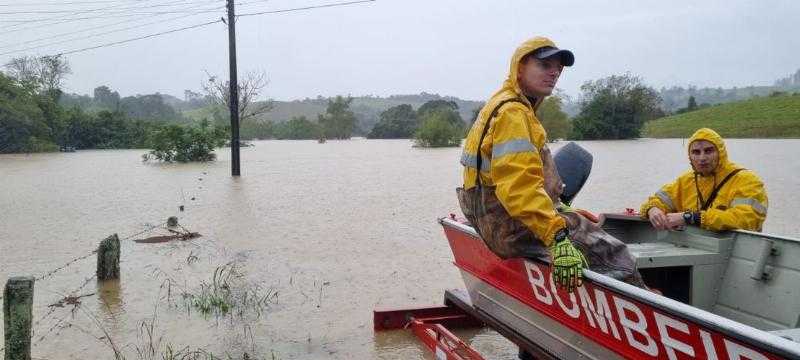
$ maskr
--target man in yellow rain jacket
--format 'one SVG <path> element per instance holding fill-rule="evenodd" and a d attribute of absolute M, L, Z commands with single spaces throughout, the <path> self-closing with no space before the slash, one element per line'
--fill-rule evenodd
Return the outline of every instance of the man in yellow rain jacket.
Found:
<path fill-rule="evenodd" d="M 665 185 L 642 205 L 641 213 L 644 218 L 649 219 L 655 228 L 663 230 L 680 228 L 686 225 L 697 225 L 704 229 L 715 231 L 738 229 L 760 231 L 767 215 L 768 199 L 762 180 L 751 170 L 745 169 L 730 161 L 723 139 L 714 130 L 703 128 L 696 131 L 690 139 L 688 149 L 688 155 L 692 169 L 688 170 L 674 181 Z"/>
<path fill-rule="evenodd" d="M 520 257 L 536 258 L 551 263 L 554 281 L 571 291 L 581 284 L 582 269 L 586 264 L 585 254 L 594 270 L 642 286 L 641 278 L 635 268 L 635 260 L 627 251 L 625 244 L 603 232 L 596 224 L 571 211 L 562 212 L 556 211 L 563 186 L 547 144 L 547 134 L 534 112 L 546 97 L 551 94 L 564 67 L 574 65 L 574 55 L 568 50 L 558 49 L 551 39 L 536 37 L 521 44 L 513 54 L 507 79 L 481 110 L 466 139 L 462 157 L 464 187 L 458 189 L 459 201 L 464 214 L 490 249 L 501 258 Z"/>

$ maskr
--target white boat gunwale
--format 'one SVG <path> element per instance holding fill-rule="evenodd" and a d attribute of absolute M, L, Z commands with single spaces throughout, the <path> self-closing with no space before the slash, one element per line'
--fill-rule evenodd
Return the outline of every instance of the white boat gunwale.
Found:
<path fill-rule="evenodd" d="M 753 231 L 747 230 L 728 230 L 724 232 L 731 233 L 740 233 L 762 238 L 774 239 L 779 240 L 800 243 L 800 238 L 797 238 L 779 235 L 767 234 L 760 232 Z M 648 221 L 636 215 L 618 214 L 601 214 L 601 217 L 605 218 L 625 220 L 646 222 Z M 702 231 L 711 233 L 712 232 L 705 230 Z"/>

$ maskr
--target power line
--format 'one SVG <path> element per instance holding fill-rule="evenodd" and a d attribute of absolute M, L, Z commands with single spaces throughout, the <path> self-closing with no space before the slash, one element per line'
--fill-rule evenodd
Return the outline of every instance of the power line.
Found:
<path fill-rule="evenodd" d="M 0 7 L 30 6 L 40 6 L 63 5 L 69 5 L 90 4 L 109 3 L 132 2 L 139 2 L 142 0 L 97 0 L 93 1 L 81 1 L 59 2 L 52 2 L 30 3 L 22 3 L 4 4 L 0 4 Z"/>
<path fill-rule="evenodd" d="M 135 41 L 154 37 L 171 33 L 192 29 L 210 25 L 221 22 L 221 20 L 215 20 L 210 22 L 199 24 L 189 26 L 170 30 L 129 39 L 108 43 L 90 47 L 79 49 L 63 52 L 58 53 L 57 55 L 65 55 L 106 47 L 112 46 Z"/>
<path fill-rule="evenodd" d="M 84 17 L 64 18 L 65 22 L 67 21 L 86 20 L 97 19 L 112 18 L 129 17 L 143 15 L 154 15 L 177 14 L 194 13 L 192 14 L 209 13 L 215 13 L 225 6 L 213 7 L 215 8 L 200 9 L 193 11 L 185 10 L 163 11 L 141 12 L 134 12 L 116 11 L 106 12 L 101 15 Z M 31 19 L 29 20 L 5 20 L 5 22 L 23 23 L 45 21 L 48 19 Z"/>
<path fill-rule="evenodd" d="M 110 19 L 121 18 L 142 17 L 142 15 L 146 15 L 155 16 L 171 14 L 201 14 L 216 13 L 220 12 L 220 8 L 215 8 L 211 9 L 199 9 L 196 11 L 180 11 L 158 12 L 146 12 L 122 14 L 107 14 L 103 15 L 82 17 L 66 18 L 62 21 L 49 24 L 47 25 L 55 25 L 82 20 L 87 20 Z M 18 23 L 26 23 L 30 20 L 11 20 L 7 22 Z M 40 26 L 32 26 L 24 29 L 32 29 Z"/>
<path fill-rule="evenodd" d="M 237 3 L 234 4 L 237 6 L 250 5 L 252 4 L 259 3 L 270 2 L 274 0 L 254 0 L 256 1 L 252 1 Z"/>
<path fill-rule="evenodd" d="M 253 13 L 238 14 L 237 17 L 253 16 L 258 15 L 280 13 L 288 12 L 301 11 L 322 8 L 334 7 L 350 5 L 363 3 L 373 2 L 377 0 L 362 0 L 358 1 L 343 2 L 328 4 L 286 9 L 266 11 Z"/>
<path fill-rule="evenodd" d="M 126 43 L 155 37 L 163 35 L 202 27 L 221 22 L 221 19 L 208 22 L 174 29 L 133 38 L 112 42 L 84 48 L 61 52 L 57 53 L 58 56 L 82 52 Z M 309 10 L 313 9 L 351 5 L 362 3 L 373 2 L 376 0 L 362 0 L 356 1 L 344 2 L 320 5 L 278 10 L 266 11 L 254 13 L 250 13 L 237 15 L 237 17 L 244 16 L 253 16 L 258 15 L 280 13 Z"/>
<path fill-rule="evenodd" d="M 29 11 L 0 11 L 0 15 L 7 15 L 30 14 L 74 14 L 76 10 L 31 10 Z M 138 7 L 133 7 L 121 8 L 109 11 L 103 13 L 109 14 L 124 13 L 130 10 L 140 10 L 159 7 L 164 7 L 175 6 L 173 2 L 172 4 L 160 4 L 148 6 Z M 175 3 L 186 3 L 186 0 L 180 0 Z M 150 12 L 146 12 L 144 13 L 138 13 L 141 14 L 151 13 Z M 26 20 L 29 21 L 34 21 L 37 19 Z M 8 20 L 0 20 L 1 21 L 10 21 Z"/>
<path fill-rule="evenodd" d="M 15 47 L 19 45 L 27 45 L 38 42 L 63 37 L 65 36 L 84 32 L 99 29 L 105 29 L 112 26 L 141 21 L 146 19 L 136 18 L 138 19 L 130 19 L 109 24 L 105 24 L 77 30 L 34 39 L 11 44 L 6 44 L 0 45 L 0 49 Z M 162 20 L 164 21 L 170 21 L 196 15 L 194 14 L 187 14 Z M 201 3 L 202 5 L 183 9 L 186 10 L 192 10 L 202 6 L 208 3 L 215 3 L 219 0 L 214 0 Z M 157 17 L 162 15 L 155 15 L 150 17 L 153 18 Z M 156 22 L 151 22 L 143 25 L 152 24 Z M 129 29 L 134 27 L 130 27 Z"/>
<path fill-rule="evenodd" d="M 8 25 L 6 26 L 0 27 L 0 30 L 10 28 L 18 27 L 30 22 L 38 22 L 54 20 L 55 22 L 47 25 L 54 25 L 74 21 L 73 19 L 66 20 L 61 16 L 50 17 L 41 19 L 37 19 L 16 21 L 5 21 L 8 22 L 17 22 L 17 24 Z M 101 11 L 106 10 L 113 9 L 128 5 L 124 3 L 120 4 L 98 8 L 90 9 L 82 9 L 78 11 L 74 11 L 71 15 L 79 15 L 84 13 L 88 13 Z M 35 26 L 15 30 L 7 31 L 2 32 L 5 34 L 18 31 L 34 28 Z M 145 3 L 152 0 L 142 0 L 141 3 Z M 183 2 L 187 0 L 180 0 L 174 3 Z"/>
<path fill-rule="evenodd" d="M 149 22 L 137 25 L 100 33 L 92 34 L 85 36 L 72 38 L 54 42 L 46 43 L 41 45 L 0 53 L 0 56 L 5 55 L 23 52 L 55 45 L 62 44 L 78 40 L 82 40 L 128 30 L 139 28 L 150 25 L 163 23 L 165 22 L 197 15 L 198 14 L 189 14 L 156 21 Z"/>
<path fill-rule="evenodd" d="M 54 26 L 62 24 L 69 23 L 80 20 L 95 19 L 92 17 L 87 17 L 66 19 L 60 16 L 45 18 L 34 21 L 29 20 L 24 22 L 35 22 L 55 20 L 55 21 L 48 24 L 35 25 L 19 28 L 12 30 L 0 31 L 0 36 L 7 34 L 30 29 L 38 29 L 43 27 Z M 119 18 L 139 16 L 140 15 L 118 15 L 114 16 L 98 17 L 99 18 Z M 102 11 L 106 9 L 115 8 L 122 5 L 95 9 L 86 12 Z M 125 23 L 138 21 L 140 19 L 129 19 L 116 22 L 115 24 Z M 0 30 L 24 25 L 24 23 L 19 23 L 21 24 L 9 25 L 4 27 L 0 27 Z M 184 10 L 197 9 L 199 8 L 196 6 L 192 6 L 184 9 Z M 206 4 L 215 2 L 217 1 L 207 1 L 199 4 Z M 176 4 L 186 0 L 180 0 L 172 3 Z M 141 0 L 141 2 L 147 2 L 153 0 Z M 180 5 L 189 5 L 193 3 L 188 3 L 186 4 L 177 4 Z M 81 12 L 76 12 L 73 14 L 81 14 Z M 153 15 L 157 17 L 162 15 Z M 199 3 L 194 3 L 195 5 Z"/>
<path fill-rule="evenodd" d="M 99 11 L 116 8 L 126 4 L 116 4 L 118 5 L 108 6 L 105 7 L 86 10 L 85 12 L 90 12 Z M 42 21 L 53 20 L 57 21 L 55 24 L 63 23 L 69 21 L 62 21 L 58 22 L 58 20 L 62 17 L 58 16 L 48 18 L 36 21 L 37 22 Z M 0 30 L 5 29 L 17 27 L 24 25 L 26 23 L 17 23 L 19 24 L 14 24 L 1 27 L 0 26 Z M 4 34 L 6 34 L 31 28 L 32 27 L 17 29 L 16 30 L 4 31 Z M 72 14 L 77 15 L 82 13 L 82 11 L 77 11 Z M 151 1 L 149 0 L 144 0 L 143 2 Z"/>
<path fill-rule="evenodd" d="M 41 6 L 47 6 L 70 5 L 91 4 L 114 3 L 130 3 L 145 2 L 142 0 L 97 0 L 95 1 L 81 1 L 59 2 L 26 3 L 0 4 L 0 7 L 18 7 Z M 237 5 L 242 5 L 261 2 L 267 2 L 273 0 L 259 0 L 261 1 L 256 1 L 244 3 L 237 3 Z"/>

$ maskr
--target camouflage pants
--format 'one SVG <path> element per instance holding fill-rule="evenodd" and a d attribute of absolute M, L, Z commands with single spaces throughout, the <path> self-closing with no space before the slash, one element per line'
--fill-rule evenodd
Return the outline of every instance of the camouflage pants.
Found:
<path fill-rule="evenodd" d="M 462 211 L 486 244 L 495 254 L 504 259 L 517 257 L 534 258 L 550 264 L 550 253 L 544 244 L 520 221 L 511 217 L 496 196 L 493 187 L 474 187 L 466 190 L 462 188 L 457 189 L 459 201 Z M 625 243 L 605 232 L 598 224 L 571 210 L 558 212 L 566 221 L 570 238 L 578 249 L 583 253 L 589 263 L 589 268 L 594 271 L 639 287 L 645 287 L 640 274 L 636 268 L 635 259 L 629 252 Z"/>

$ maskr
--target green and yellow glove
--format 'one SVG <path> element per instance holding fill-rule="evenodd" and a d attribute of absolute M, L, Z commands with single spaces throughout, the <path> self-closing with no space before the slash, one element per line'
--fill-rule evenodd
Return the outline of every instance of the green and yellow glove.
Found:
<path fill-rule="evenodd" d="M 578 287 L 582 285 L 582 271 L 584 267 L 588 267 L 588 263 L 583 255 L 572 243 L 566 234 L 566 230 L 562 230 L 556 235 L 554 243 L 549 248 L 552 259 L 552 264 L 551 266 L 553 279 L 560 288 L 565 288 L 571 293 Z"/>

